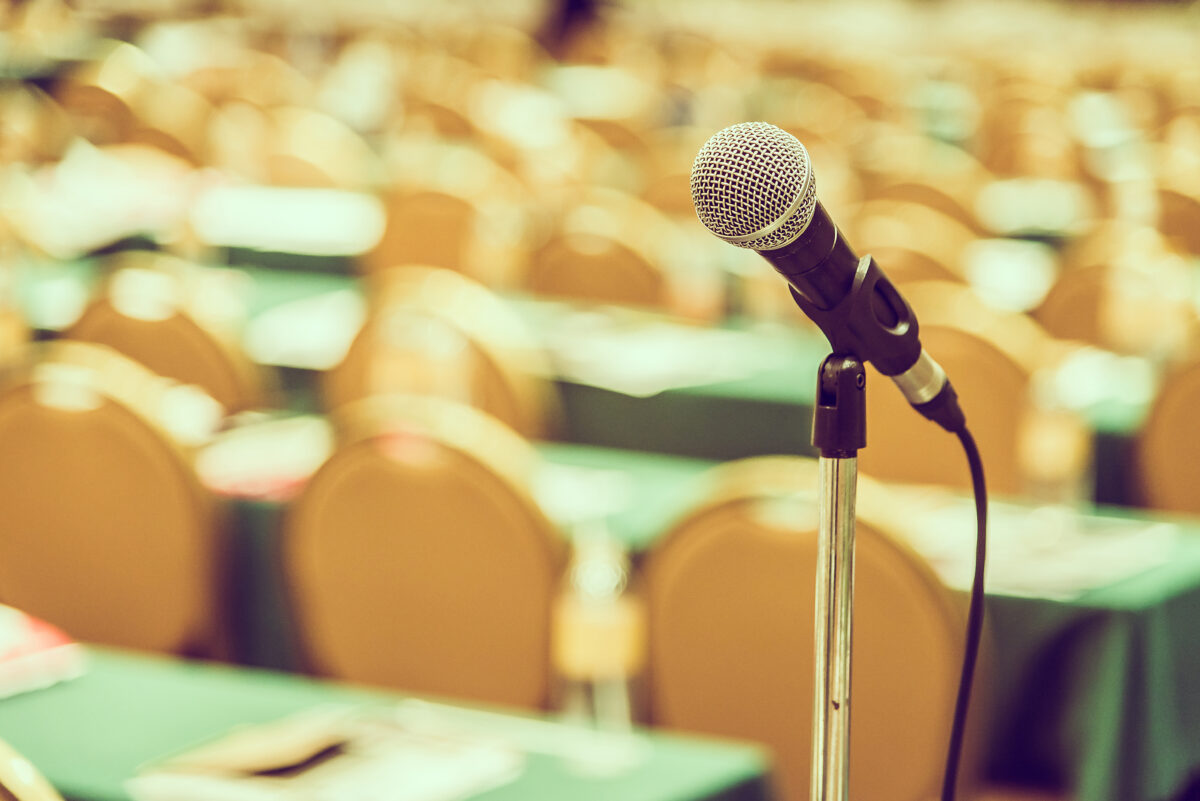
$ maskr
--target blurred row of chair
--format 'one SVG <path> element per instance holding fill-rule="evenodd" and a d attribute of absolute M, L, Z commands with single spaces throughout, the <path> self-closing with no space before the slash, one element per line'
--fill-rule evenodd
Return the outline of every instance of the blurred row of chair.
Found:
<path fill-rule="evenodd" d="M 365 286 L 366 315 L 344 354 L 318 376 L 318 407 L 330 412 L 352 401 L 399 392 L 447 397 L 480 408 L 527 438 L 555 439 L 565 423 L 548 346 L 510 302 L 453 270 L 410 265 L 376 273 Z M 1090 497 L 1093 432 L 1085 421 L 1070 386 L 1062 387 L 1071 362 L 1088 352 L 1073 340 L 1056 338 L 1028 316 L 991 307 L 962 282 L 925 280 L 898 283 L 922 321 L 922 340 L 953 377 L 983 451 L 991 488 L 1000 495 L 1080 503 Z M 163 376 L 202 389 L 229 414 L 282 407 L 280 378 L 245 354 L 238 321 L 210 313 L 205 282 L 215 274 L 163 254 L 134 252 L 117 256 L 78 320 L 61 334 L 67 338 L 107 345 Z M 911 411 L 875 374 L 869 395 L 869 447 L 862 455 L 863 470 L 882 479 L 966 487 L 964 471 L 953 439 L 929 439 L 920 428 L 908 425 Z M 1141 502 L 1156 508 L 1198 512 L 1189 471 L 1179 467 L 1183 454 L 1164 444 L 1188 435 L 1195 427 L 1175 410 L 1189 401 L 1189 362 L 1167 373 L 1136 439 Z M 30 334 L 12 312 L 13 344 Z M 1120 376 L 1085 376 L 1075 382 L 1121 381 Z"/>
<path fill-rule="evenodd" d="M 1193 102 L 1161 60 L 1145 55 L 1161 118 L 1179 125 L 1127 119 L 1138 95 L 1113 69 L 1092 62 L 1138 58 L 1130 51 L 1094 52 L 1076 67 L 1043 59 L 950 50 L 897 70 L 818 48 L 800 60 L 765 39 L 747 49 L 735 31 L 666 18 L 601 16 L 581 39 L 592 43 L 552 59 L 528 32 L 482 18 L 464 30 L 404 19 L 366 34 L 347 19 L 344 38 L 315 36 L 305 29 L 265 32 L 248 9 L 246 18 L 144 22 L 127 43 L 109 42 L 52 86 L 55 99 L 30 87 L 11 91 L 11 103 L 26 131 L 70 129 L 72 119 L 97 144 L 144 142 L 243 181 L 377 191 L 388 209 L 388 230 L 361 262 L 369 269 L 414 261 L 458 269 L 495 288 L 514 287 L 582 299 L 655 306 L 711 319 L 730 307 L 727 299 L 700 301 L 686 294 L 699 283 L 696 264 L 770 277 L 763 267 L 699 231 L 687 193 L 687 169 L 698 145 L 715 127 L 745 116 L 764 116 L 797 133 L 813 152 L 823 196 L 859 249 L 872 252 L 901 277 L 979 281 L 969 245 L 984 236 L 1037 235 L 1073 240 L 1096 221 L 1121 218 L 1162 232 L 1168 253 L 1142 251 L 1142 270 L 1157 273 L 1159 257 L 1195 254 L 1193 229 L 1200 202 L 1179 168 L 1145 180 L 1107 174 L 1086 154 L 1146 137 L 1167 154 L 1183 151 Z M 982 109 L 974 130 L 988 141 L 947 140 L 930 121 L 959 102 Z M 1145 348 L 1121 332 L 1141 325 L 1117 305 L 1111 323 L 1119 332 L 1083 330 L 1093 344 Z M 1000 146 L 1050 151 L 1027 168 L 987 157 Z M 386 107 L 370 125 L 328 99 L 344 96 Z M 185 94 L 208 109 L 201 125 L 159 96 Z M 620 33 L 640 24 L 663 51 L 624 44 Z M 49 138 L 34 135 L 12 142 L 19 161 L 44 162 L 32 146 Z M 1026 273 L 1021 257 L 1011 255 L 989 270 L 993 278 Z M 839 24 L 839 12 L 813 13 L 805 34 Z M 1162 303 L 1194 325 L 1194 305 L 1165 297 Z M 1084 279 L 1063 262 L 1061 297 Z M 1049 299 L 1037 314 L 1051 329 L 1061 302 Z M 704 99 L 725 93 L 724 112 L 706 113 Z M 674 120 L 668 112 L 677 98 L 686 98 L 690 115 Z M 592 197 L 599 186 L 628 198 L 617 204 Z M 1171 344 L 1174 358 L 1187 357 L 1191 335 Z M 184 135 L 205 141 L 187 151 L 174 143 Z M 333 92 L 360 82 L 377 91 Z M 671 262 L 693 265 L 684 281 Z M 1129 263 L 1115 248 L 1104 261 Z"/>
<path fill-rule="evenodd" d="M 216 498 L 198 481 L 190 454 L 214 432 L 223 411 L 199 389 L 160 377 L 147 368 L 102 346 L 62 340 L 39 347 L 12 366 L 0 405 L 0 439 L 7 455 L 0 480 L 5 519 L 0 574 L 0 597 L 89 640 L 171 652 L 229 655 L 223 528 Z"/>
<path fill-rule="evenodd" d="M 901 72 L 840 57 L 826 45 L 801 63 L 767 41 L 739 56 L 738 30 L 622 36 L 647 18 L 600 20 L 551 60 L 527 32 L 506 25 L 342 31 L 331 37 L 298 27 L 260 28 L 236 17 L 135 27 L 128 42 L 109 41 L 51 82 L 5 88 L 3 155 L 24 200 L 56 181 L 76 135 L 113 158 L 151 167 L 180 209 L 134 204 L 135 223 L 176 252 L 209 259 L 223 243 L 203 241 L 186 208 L 210 181 L 349 190 L 377 197 L 384 221 L 377 242 L 355 256 L 366 278 L 367 318 L 343 359 L 322 376 L 321 397 L 342 431 L 336 448 L 290 504 L 280 544 L 295 611 L 314 667 L 334 676 L 520 705 L 545 706 L 554 693 L 553 612 L 568 548 L 526 486 L 535 456 L 522 438 L 553 436 L 559 415 L 545 353 L 489 288 L 655 308 L 710 322 L 731 311 L 783 318 L 787 294 L 764 264 L 697 229 L 686 188 L 689 161 L 708 132 L 750 115 L 775 119 L 810 146 L 825 201 L 860 251 L 874 253 L 917 308 L 926 344 L 954 377 L 982 446 L 993 491 L 1063 493 L 1088 470 L 1088 433 L 1045 392 L 1041 377 L 1071 350 L 1048 334 L 1163 360 L 1168 372 L 1137 444 L 1148 504 L 1200 512 L 1189 456 L 1194 380 L 1195 303 L 1187 292 L 1200 193 L 1183 168 L 1194 112 L 1158 71 L 1139 140 L 1155 145 L 1148 158 L 1100 141 L 1096 114 L 1135 109 L 1136 86 L 1040 65 L 1004 50 Z M 14 359 L 0 406 L 0 444 L 8 459 L 0 597 L 88 639 L 187 653 L 227 654 L 227 549 L 218 510 L 191 470 L 187 452 L 230 413 L 275 406 L 278 389 L 202 306 L 189 266 L 160 257 L 130 256 L 66 335 L 127 354 L 64 340 Z M 789 459 L 727 466 L 707 500 L 660 540 L 639 575 L 648 613 L 648 716 L 654 723 L 763 740 L 776 750 L 785 797 L 802 798 L 807 775 L 813 535 L 791 493 L 814 484 L 811 465 Z M 899 800 L 935 795 L 943 755 L 935 739 L 948 727 L 961 612 L 925 567 L 866 512 L 859 540 L 860 586 L 881 590 L 861 602 L 857 664 L 881 667 L 857 674 L 855 788 Z M 963 472 L 953 442 L 929 441 L 891 390 L 874 389 L 863 469 L 878 478 L 957 484 Z M 6 244 L 72 258 L 108 241 L 45 248 L 46 221 L 30 211 L 6 213 Z M 987 250 L 1001 236 L 1041 237 L 1068 247 L 1001 251 Z M 970 284 L 1003 298 L 1038 321 L 982 303 Z M 219 406 L 184 388 L 200 385 Z"/>
<path fill-rule="evenodd" d="M 395 395 L 350 403 L 337 412 L 338 445 L 287 507 L 279 537 L 280 565 L 303 646 L 313 669 L 325 676 L 536 709 L 551 705 L 557 680 L 551 645 L 555 599 L 563 590 L 568 541 L 536 503 L 530 483 L 538 458 L 526 441 L 491 417 L 454 401 Z M 0 543 L 0 597 L 89 641 L 209 656 L 228 655 L 231 622 L 228 586 L 230 543 L 213 497 L 197 481 L 178 432 L 171 435 L 169 395 L 183 388 L 100 346 L 65 341 L 49 344 L 0 399 L 0 438 L 10 466 L 0 484 L 7 535 Z M 635 584 L 648 609 L 648 719 L 661 726 L 761 740 L 775 751 L 784 798 L 801 798 L 807 775 L 813 569 L 815 564 L 815 465 L 799 458 L 777 457 L 728 464 L 711 477 L 711 492 L 654 545 Z M 859 534 L 854 785 L 882 798 L 919 799 L 936 792 L 960 649 L 961 609 L 916 554 L 866 521 Z"/>

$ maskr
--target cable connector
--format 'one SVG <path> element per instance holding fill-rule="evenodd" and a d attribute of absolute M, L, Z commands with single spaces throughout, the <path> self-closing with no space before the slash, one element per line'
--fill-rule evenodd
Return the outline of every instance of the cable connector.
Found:
<path fill-rule="evenodd" d="M 957 433 L 966 430 L 965 415 L 961 408 L 957 394 L 951 383 L 947 380 L 936 396 L 931 400 L 922 404 L 912 405 L 921 415 L 934 422 L 950 433 Z"/>

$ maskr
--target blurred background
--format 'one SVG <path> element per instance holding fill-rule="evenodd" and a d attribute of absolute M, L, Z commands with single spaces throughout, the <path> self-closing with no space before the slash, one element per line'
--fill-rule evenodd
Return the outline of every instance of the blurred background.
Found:
<path fill-rule="evenodd" d="M 718 240 L 695 219 L 688 178 L 697 150 L 718 129 L 762 119 L 793 133 L 810 152 L 819 197 L 858 254 L 871 253 L 916 310 L 925 346 L 955 382 L 982 453 L 994 502 L 987 641 L 965 781 L 985 798 L 1194 799 L 1200 770 L 1200 348 L 1200 5 L 1182 3 L 505 0 L 501 2 L 382 0 L 7 0 L 0 20 L 0 600 L 90 645 L 194 657 L 519 708 L 611 728 L 706 733 L 767 746 L 764 789 L 787 801 L 807 797 L 817 473 L 809 440 L 816 370 L 829 347 L 765 260 Z M 930 427 L 873 371 L 868 382 L 868 447 L 861 452 L 859 606 L 854 796 L 915 801 L 937 794 L 975 542 L 966 465 L 954 438 Z M 75 797 L 93 797 L 101 775 L 79 774 L 31 705 L 21 734 L 0 700 L 0 733 Z"/>

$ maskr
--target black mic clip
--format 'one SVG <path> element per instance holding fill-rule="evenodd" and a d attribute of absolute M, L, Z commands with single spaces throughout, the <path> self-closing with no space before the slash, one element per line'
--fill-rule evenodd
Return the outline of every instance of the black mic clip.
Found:
<path fill-rule="evenodd" d="M 910 307 L 868 253 L 859 259 L 851 288 L 832 308 L 822 309 L 788 282 L 791 294 L 799 307 L 823 332 L 835 353 L 853 354 L 865 362 L 870 362 L 884 375 L 892 376 L 902 373 L 916 362 L 921 352 L 917 320 Z"/>
<path fill-rule="evenodd" d="M 812 443 L 824 458 L 851 458 L 856 456 L 858 450 L 866 446 L 865 370 L 861 361 L 855 355 L 832 353 L 823 361 L 818 373 L 818 385 L 813 416 Z"/>
<path fill-rule="evenodd" d="M 823 309 L 797 289 L 793 282 L 789 280 L 789 289 L 797 305 L 824 333 L 835 354 L 850 355 L 864 362 L 871 362 L 880 373 L 894 379 L 914 367 L 922 353 L 918 322 L 911 308 L 869 254 L 859 258 L 850 290 L 831 308 Z M 965 427 L 965 419 L 954 388 L 947 379 L 935 396 L 924 402 L 910 402 L 915 410 L 947 431 L 956 432 Z"/>

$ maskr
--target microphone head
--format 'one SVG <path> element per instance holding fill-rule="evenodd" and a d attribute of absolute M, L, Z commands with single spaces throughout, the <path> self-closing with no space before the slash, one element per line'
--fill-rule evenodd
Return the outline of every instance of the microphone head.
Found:
<path fill-rule="evenodd" d="M 816 204 L 815 180 L 807 151 L 797 138 L 775 126 L 764 122 L 745 122 L 728 127 L 714 134 L 699 151 L 694 163 L 690 180 L 692 198 L 700 221 L 717 236 L 737 246 L 758 250 L 773 250 L 787 245 L 803 233 L 812 219 Z"/>

